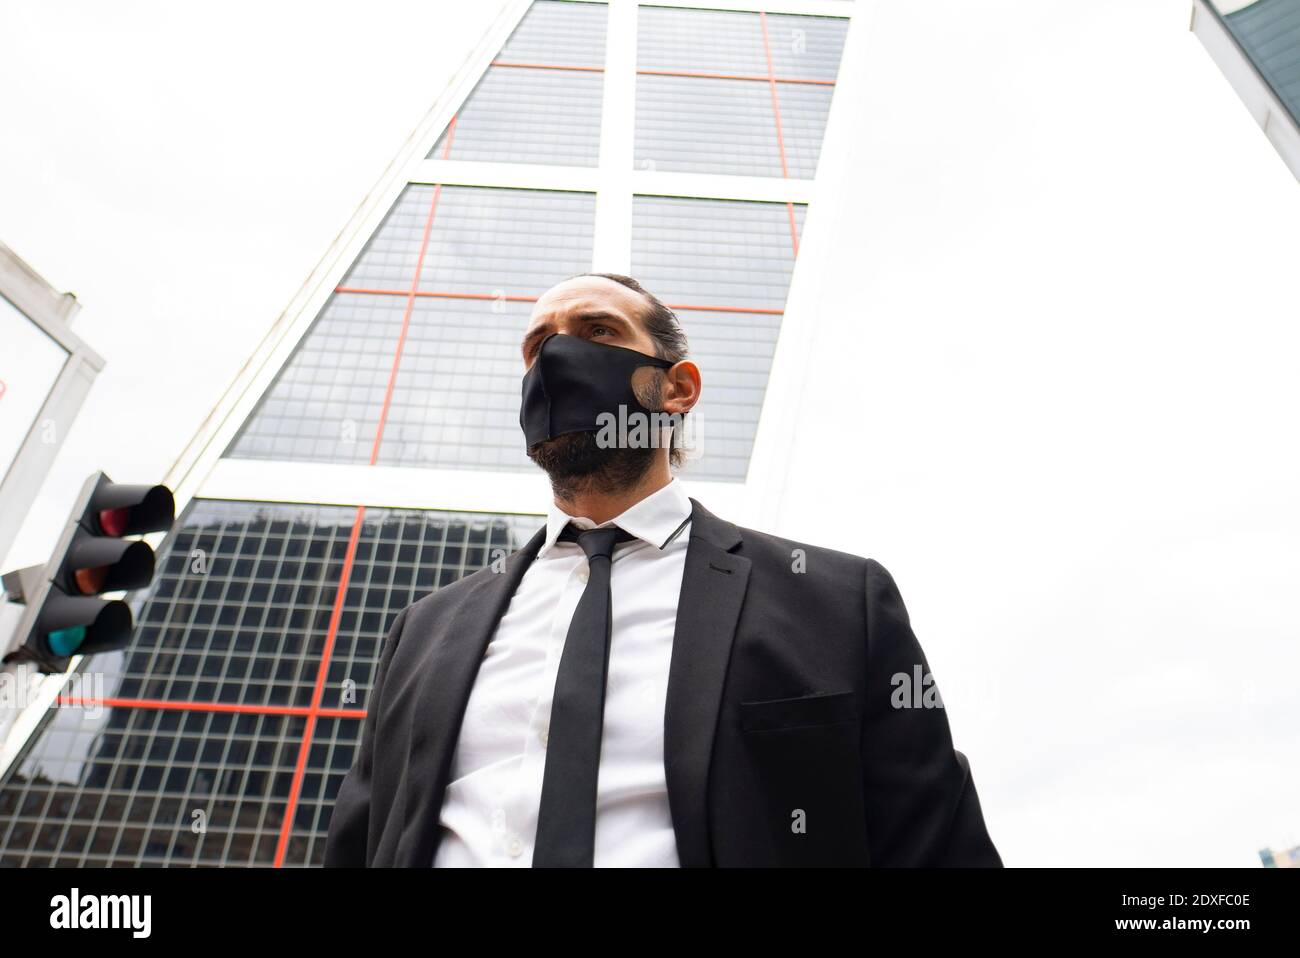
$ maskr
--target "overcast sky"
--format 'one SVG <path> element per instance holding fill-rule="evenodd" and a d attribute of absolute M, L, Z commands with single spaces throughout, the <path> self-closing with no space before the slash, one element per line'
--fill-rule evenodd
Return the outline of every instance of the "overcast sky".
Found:
<path fill-rule="evenodd" d="M 818 328 L 780 533 L 880 559 L 896 577 L 947 703 L 958 746 L 970 757 L 991 833 L 1008 864 L 1258 865 L 1258 848 L 1300 843 L 1300 602 L 1300 447 L 1296 442 L 1300 188 L 1188 28 L 1190 0 L 934 0 L 869 3 L 868 82 L 848 150 L 856 179 L 826 212 L 847 227 L 828 261 L 825 314 Z M 95 468 L 134 482 L 159 479 L 498 10 L 497 2 L 251 4 L 0 2 L 0 239 L 84 307 L 75 327 L 109 361 L 6 568 L 41 560 L 77 486 Z"/>

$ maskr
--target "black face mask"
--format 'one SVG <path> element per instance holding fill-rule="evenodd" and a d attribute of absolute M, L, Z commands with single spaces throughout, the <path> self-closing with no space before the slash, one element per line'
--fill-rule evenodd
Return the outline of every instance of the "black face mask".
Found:
<path fill-rule="evenodd" d="M 624 406 L 628 415 L 637 412 L 647 416 L 656 411 L 644 408 L 631 385 L 633 372 L 642 366 L 670 369 L 674 363 L 630 349 L 597 343 L 572 335 L 553 333 L 543 341 L 533 364 L 523 378 L 520 422 L 528 447 L 567 433 L 600 430 L 599 416 L 604 412 L 619 418 L 619 406 Z"/>

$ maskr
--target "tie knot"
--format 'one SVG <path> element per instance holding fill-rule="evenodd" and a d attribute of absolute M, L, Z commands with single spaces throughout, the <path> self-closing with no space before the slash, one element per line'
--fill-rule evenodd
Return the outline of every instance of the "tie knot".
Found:
<path fill-rule="evenodd" d="M 558 537 L 560 541 L 577 542 L 583 550 L 589 560 L 597 556 L 611 558 L 615 543 L 635 540 L 635 536 L 615 526 L 583 530 L 568 522 Z"/>

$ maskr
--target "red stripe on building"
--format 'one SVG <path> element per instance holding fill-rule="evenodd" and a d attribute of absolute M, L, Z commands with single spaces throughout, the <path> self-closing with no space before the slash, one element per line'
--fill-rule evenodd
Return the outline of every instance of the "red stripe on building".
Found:
<path fill-rule="evenodd" d="M 316 715 L 325 717 L 364 720 L 366 713 L 363 709 L 315 708 L 308 706 L 282 706 L 178 700 L 167 700 L 136 698 L 110 697 L 60 696 L 55 699 L 58 707 L 91 706 L 153 710 L 172 710 L 266 715 L 303 716 Z"/>

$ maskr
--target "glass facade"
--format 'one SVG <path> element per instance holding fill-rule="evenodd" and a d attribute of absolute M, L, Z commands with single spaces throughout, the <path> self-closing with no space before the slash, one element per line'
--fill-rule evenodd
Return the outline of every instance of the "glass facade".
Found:
<path fill-rule="evenodd" d="M 682 469 L 685 478 L 746 483 L 798 251 L 850 18 L 646 5 L 620 23 L 638 34 L 624 85 L 606 83 L 607 3 L 539 0 L 530 6 L 427 152 L 422 145 L 370 236 L 350 238 L 360 252 L 328 278 L 329 293 L 283 364 L 245 396 L 253 412 L 216 432 L 211 457 L 239 460 L 239 474 L 273 476 L 279 463 L 320 463 L 342 505 L 231 501 L 249 492 L 211 489 L 211 471 L 158 557 L 160 575 L 150 593 L 135 598 L 138 628 L 130 649 L 88 661 L 103 690 L 54 708 L 0 783 L 0 865 L 319 865 L 337 786 L 351 766 L 383 635 L 394 616 L 410 602 L 520 546 L 541 523 L 542 502 L 506 500 L 499 514 L 455 510 L 481 506 L 429 499 L 429 477 L 412 471 L 407 486 L 443 510 L 360 507 L 373 490 L 343 465 L 508 474 L 532 471 L 518 426 L 522 333 L 539 294 L 569 275 L 620 263 L 680 317 L 706 384 L 693 423 L 697 455 Z M 600 169 L 603 128 L 627 137 L 616 170 Z M 456 168 L 456 183 L 428 182 L 439 169 Z M 298 490 L 250 495 L 303 498 Z"/>
<path fill-rule="evenodd" d="M 534 468 L 524 454 L 518 427 L 519 341 L 533 302 L 550 284 L 590 266 L 594 208 L 593 194 L 415 184 L 408 186 L 350 269 L 294 354 L 233 443 L 229 455 L 238 458 L 499 469 Z"/>
<path fill-rule="evenodd" d="M 692 356 L 704 372 L 705 388 L 696 411 L 695 441 L 702 456 L 682 470 L 683 475 L 740 481 L 746 476 L 806 208 L 797 204 L 636 195 L 634 199 L 632 270 L 643 284 L 671 304 L 689 335 Z"/>
<path fill-rule="evenodd" d="M 1227 27 L 1266 82 L 1286 107 L 1295 123 L 1300 123 L 1300 0 L 1254 0 L 1244 3 L 1237 2 L 1218 2 L 1213 4 L 1222 15 Z"/>
<path fill-rule="evenodd" d="M 518 431 L 519 376 L 518 339 L 537 296 L 563 277 L 592 268 L 598 183 L 588 192 L 411 183 L 399 196 L 227 451 L 230 458 L 518 472 L 532 470 Z M 638 15 L 636 159 L 643 168 L 784 178 L 813 176 L 848 22 L 842 18 L 642 6 Z M 678 197 L 632 196 L 631 273 L 679 314 L 708 387 L 694 422 L 696 455 L 682 471 L 695 479 L 745 480 L 806 208 L 803 204 Z M 597 154 L 607 6 L 598 3 L 546 0 L 532 5 L 429 155 L 519 162 L 594 163 Z M 549 98 L 559 87 L 519 80 L 523 69 L 582 86 L 586 91 L 534 110 L 529 97 Z M 532 91 L 520 98 L 507 90 L 520 81 Z M 537 123 L 555 135 L 530 134 Z M 563 126 L 581 117 L 582 131 Z M 473 142 L 478 153 L 456 153 Z"/>
<path fill-rule="evenodd" d="M 486 72 L 436 142 L 428 157 L 445 159 L 594 166 L 598 160 L 607 8 L 602 4 L 541 0 L 532 4 Z"/>
<path fill-rule="evenodd" d="M 196 500 L 159 556 L 159 576 L 150 594 L 139 600 L 135 640 L 126 651 L 89 659 L 96 682 L 77 685 L 82 694 L 53 710 L 41 734 L 0 786 L 0 863 L 13 866 L 194 865 L 319 865 L 338 784 L 351 765 L 383 637 L 402 607 L 519 547 L 542 524 L 542 517 L 328 506 Z M 84 695 L 91 684 L 103 693 Z"/>
<path fill-rule="evenodd" d="M 644 6 L 639 9 L 635 163 L 637 168 L 753 176 L 811 178 L 815 172 L 848 22 L 837 18 Z"/>
<path fill-rule="evenodd" d="M 583 270 L 591 248 L 591 195 L 445 186 L 436 207 L 476 209 L 481 219 L 449 217 L 441 232 L 430 230 L 418 284 L 414 278 L 424 235 L 416 223 L 419 207 L 432 208 L 435 188 L 411 186 L 387 217 L 232 445 L 229 455 L 240 458 L 519 471 L 536 469 L 525 455 L 518 428 L 519 340 L 533 303 L 551 280 Z M 632 267 L 634 275 L 674 308 L 687 331 L 693 356 L 706 372 L 708 388 L 697 411 L 699 457 L 686 468 L 698 478 L 742 481 L 746 472 L 806 208 L 802 204 L 639 196 L 634 197 Z M 538 239 L 549 220 L 550 246 L 524 253 L 522 233 L 536 222 Z M 521 231 L 497 244 L 492 224 L 510 222 L 513 216 Z M 506 299 L 502 286 L 508 276 L 518 296 Z"/>

